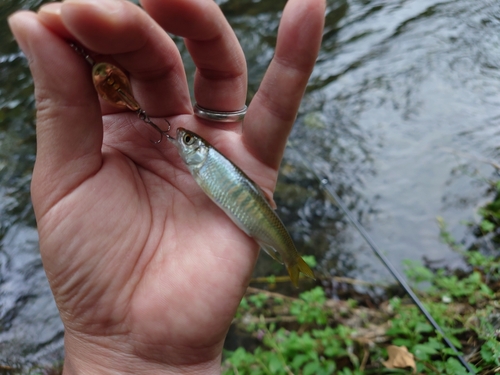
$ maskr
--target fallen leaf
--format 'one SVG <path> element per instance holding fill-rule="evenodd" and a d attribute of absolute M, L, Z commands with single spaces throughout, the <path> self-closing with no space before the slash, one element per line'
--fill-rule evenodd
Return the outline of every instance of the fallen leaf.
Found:
<path fill-rule="evenodd" d="M 414 359 L 414 355 L 408 351 L 408 349 L 404 346 L 399 347 L 390 344 L 387 348 L 388 356 L 388 360 L 383 362 L 383 365 L 387 368 L 391 369 L 398 368 L 405 368 L 410 367 L 414 370 L 411 372 L 416 373 L 416 364 Z"/>

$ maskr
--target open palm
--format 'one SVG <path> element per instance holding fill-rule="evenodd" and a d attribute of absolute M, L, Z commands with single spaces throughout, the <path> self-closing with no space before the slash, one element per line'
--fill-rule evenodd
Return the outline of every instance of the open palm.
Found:
<path fill-rule="evenodd" d="M 119 0 L 69 0 L 44 7 L 38 13 L 20 12 L 10 19 L 11 28 L 29 60 L 35 83 L 37 104 L 37 159 L 33 177 L 32 194 L 40 237 L 40 245 L 44 266 L 66 329 L 66 372 L 70 373 L 85 365 L 116 369 L 182 369 L 191 373 L 217 371 L 224 338 L 235 311 L 248 283 L 258 252 L 257 244 L 242 232 L 199 189 L 180 159 L 175 148 L 166 141 L 154 146 L 150 140 L 158 136 L 129 111 L 119 111 L 99 102 L 91 83 L 89 65 L 68 46 L 67 40 L 76 41 L 95 53 L 95 59 L 115 62 L 129 72 L 136 99 L 160 127 L 167 117 L 174 129 L 182 126 L 203 136 L 240 167 L 269 194 L 273 191 L 284 147 L 318 51 L 323 25 L 324 4 L 322 0 L 293 0 L 288 3 L 281 22 L 275 56 L 258 92 L 253 99 L 244 123 L 225 125 L 204 121 L 193 116 L 183 65 L 175 45 L 163 29 L 183 37 L 196 65 L 195 98 L 202 107 L 229 112 L 241 108 L 246 100 L 246 69 L 244 56 L 234 34 L 216 4 L 210 0 L 143 0 L 143 6 L 155 21 L 145 11 L 130 3 Z"/>

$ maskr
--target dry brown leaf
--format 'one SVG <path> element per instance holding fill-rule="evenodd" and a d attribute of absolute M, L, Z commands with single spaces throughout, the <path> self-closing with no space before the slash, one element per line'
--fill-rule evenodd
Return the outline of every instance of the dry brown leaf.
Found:
<path fill-rule="evenodd" d="M 408 349 L 404 346 L 399 347 L 390 344 L 387 348 L 388 356 L 388 360 L 383 362 L 383 365 L 387 368 L 391 369 L 398 368 L 405 368 L 410 367 L 414 370 L 411 372 L 416 373 L 416 364 L 414 359 L 414 355 L 408 351 Z"/>

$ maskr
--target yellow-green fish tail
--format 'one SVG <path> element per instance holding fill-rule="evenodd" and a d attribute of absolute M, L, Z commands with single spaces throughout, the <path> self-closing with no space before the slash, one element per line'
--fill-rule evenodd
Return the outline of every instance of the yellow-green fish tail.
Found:
<path fill-rule="evenodd" d="M 298 287 L 299 276 L 300 272 L 301 272 L 308 277 L 315 279 L 314 273 L 304 260 L 298 255 L 295 262 L 291 263 L 287 263 L 286 266 L 288 272 L 291 280 L 295 287 Z"/>

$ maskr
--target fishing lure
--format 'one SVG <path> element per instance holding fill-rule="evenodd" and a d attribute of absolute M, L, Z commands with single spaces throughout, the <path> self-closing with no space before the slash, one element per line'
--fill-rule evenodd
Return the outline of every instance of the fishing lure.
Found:
<path fill-rule="evenodd" d="M 92 66 L 92 80 L 95 88 L 100 97 L 107 102 L 112 105 L 119 108 L 126 108 L 135 112 L 142 121 L 151 126 L 160 134 L 159 140 L 152 142 L 156 144 L 160 143 L 164 137 L 169 138 L 168 132 L 170 129 L 170 123 L 165 119 L 168 124 L 168 131 L 163 131 L 153 122 L 142 108 L 133 95 L 131 85 L 127 75 L 121 69 L 110 63 L 106 62 L 95 63 L 91 56 L 81 47 L 71 42 L 70 46 L 78 53 L 83 56 L 88 63 Z"/>

